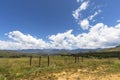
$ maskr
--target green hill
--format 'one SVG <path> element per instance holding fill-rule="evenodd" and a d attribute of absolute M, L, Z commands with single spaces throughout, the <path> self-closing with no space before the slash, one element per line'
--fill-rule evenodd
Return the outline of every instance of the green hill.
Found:
<path fill-rule="evenodd" d="M 40 56 L 37 54 L 29 53 L 25 53 L 13 50 L 0 50 L 0 58 L 5 57 L 17 58 L 22 57 L 35 56 Z"/>
<path fill-rule="evenodd" d="M 108 52 L 119 52 L 120 50 L 120 46 L 116 46 L 116 47 L 103 50 L 103 51 Z"/>
<path fill-rule="evenodd" d="M 16 56 L 20 56 L 21 54 L 21 53 L 16 51 L 10 50 L 0 50 L 0 57 L 5 57 Z"/>

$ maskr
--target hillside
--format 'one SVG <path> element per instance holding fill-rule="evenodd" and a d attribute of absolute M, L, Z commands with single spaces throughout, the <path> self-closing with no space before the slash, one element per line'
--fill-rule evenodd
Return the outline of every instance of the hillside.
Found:
<path fill-rule="evenodd" d="M 86 52 L 84 53 L 93 52 L 119 52 L 120 50 L 120 46 L 115 46 L 117 47 L 106 49 L 78 49 L 72 50 L 58 49 L 32 49 L 18 50 L 14 51 L 16 50 L 0 50 L 0 57 L 11 57 L 12 55 L 12 57 L 16 56 L 20 56 L 23 57 L 32 55 L 33 56 L 41 55 L 50 54 L 50 55 L 55 54 L 68 54 L 79 53 Z"/>
<path fill-rule="evenodd" d="M 32 56 L 30 55 L 35 56 L 36 56 L 36 54 L 32 54 L 32 53 L 27 54 L 13 50 L 0 50 L 0 55 L 1 59 L 3 57 L 9 57 L 14 58 L 23 57 Z"/>
<path fill-rule="evenodd" d="M 106 49 L 105 49 L 101 51 L 110 52 L 116 52 L 120 51 L 120 46 L 115 46 L 117 47 Z"/>
<path fill-rule="evenodd" d="M 25 53 L 34 53 L 47 54 L 57 54 L 55 53 L 60 54 L 64 54 L 62 53 L 67 54 L 67 53 L 70 54 L 83 52 L 91 52 L 89 51 L 93 52 L 101 49 L 76 49 L 72 50 L 66 49 L 24 49 L 22 50 L 18 50 L 18 52 Z"/>
<path fill-rule="evenodd" d="M 21 53 L 16 51 L 10 50 L 0 50 L 0 57 L 5 57 L 16 56 L 20 56 L 21 54 Z"/>

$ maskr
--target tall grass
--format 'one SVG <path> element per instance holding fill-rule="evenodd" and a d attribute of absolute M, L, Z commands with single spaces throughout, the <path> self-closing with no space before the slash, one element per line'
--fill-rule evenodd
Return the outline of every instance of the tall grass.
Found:
<path fill-rule="evenodd" d="M 52 78 L 56 78 L 53 76 L 54 77 L 47 76 L 52 73 L 57 73 L 63 71 L 69 72 L 70 71 L 74 71 L 72 70 L 76 71 L 78 69 L 87 69 L 89 73 L 89 71 L 91 71 L 98 70 L 96 69 L 102 68 L 101 72 L 99 71 L 98 73 L 103 73 L 103 70 L 107 75 L 108 71 L 110 73 L 119 73 L 120 71 L 120 60 L 114 58 L 104 59 L 88 58 L 84 58 L 84 60 L 82 63 L 82 58 L 80 58 L 80 61 L 76 63 L 75 64 L 74 57 L 70 57 L 66 56 L 65 57 L 61 56 L 50 56 L 50 65 L 48 68 L 47 63 L 47 57 L 45 56 L 44 55 L 41 59 L 41 64 L 39 68 L 39 59 L 37 58 L 33 58 L 32 60 L 32 64 L 30 67 L 29 62 L 29 58 L 0 58 L 0 80 L 14 80 L 27 79 L 31 78 L 29 79 L 35 79 L 33 78 L 38 77 L 42 80 L 44 78 L 48 78 L 52 80 L 55 80 Z"/>

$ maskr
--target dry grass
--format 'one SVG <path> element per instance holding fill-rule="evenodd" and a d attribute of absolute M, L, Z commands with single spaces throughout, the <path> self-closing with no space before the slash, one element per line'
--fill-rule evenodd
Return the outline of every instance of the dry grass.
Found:
<path fill-rule="evenodd" d="M 120 77 L 120 61 L 119 59 L 111 58 L 107 59 L 103 59 L 89 58 L 90 59 L 85 58 L 83 62 L 81 62 L 81 58 L 80 57 L 80 62 L 74 63 L 74 58 L 72 57 L 67 57 L 55 56 L 51 56 L 50 59 L 50 65 L 48 68 L 47 63 L 47 57 L 42 57 L 42 60 L 41 65 L 42 66 L 38 67 L 38 58 L 34 58 L 32 62 L 32 66 L 29 65 L 29 58 L 0 58 L 0 80 L 117 80 L 119 79 L 116 79 Z M 112 79 L 113 78 L 115 79 Z"/>

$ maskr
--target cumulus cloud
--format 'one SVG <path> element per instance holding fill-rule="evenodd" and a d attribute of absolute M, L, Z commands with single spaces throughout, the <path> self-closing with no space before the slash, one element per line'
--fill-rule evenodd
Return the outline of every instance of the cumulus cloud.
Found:
<path fill-rule="evenodd" d="M 72 30 L 66 31 L 68 32 L 60 33 L 59 33 L 55 35 L 51 35 L 49 38 L 51 41 L 50 45 L 51 44 L 53 48 L 61 48 L 59 49 L 64 48 L 72 49 L 77 48 L 82 48 L 86 49 L 86 48 L 90 49 L 101 48 L 107 48 L 116 46 L 120 44 L 120 24 L 117 25 L 113 27 L 108 26 L 102 23 L 99 23 L 90 28 L 88 33 L 84 33 L 76 35 L 76 37 L 73 33 L 72 35 Z"/>
<path fill-rule="evenodd" d="M 8 36 L 11 40 L 6 41 L 0 40 L 0 49 L 74 49 L 81 48 L 88 49 L 103 48 L 107 48 L 114 47 L 118 45 L 120 45 L 120 24 L 118 24 L 114 26 L 108 26 L 102 23 L 97 23 L 97 24 L 91 27 L 87 33 L 83 33 L 76 35 L 72 34 L 73 30 L 69 30 L 65 32 L 56 34 L 57 35 L 51 35 L 48 37 L 49 41 L 47 42 L 41 39 L 38 39 L 34 37 L 29 34 L 23 34 L 22 32 L 18 31 L 13 31 L 8 33 Z"/>
<path fill-rule="evenodd" d="M 102 10 L 100 10 L 96 11 L 93 15 L 91 15 L 88 17 L 84 19 L 79 21 L 78 23 L 83 30 L 85 30 L 89 29 L 90 25 L 90 21 L 93 20 L 94 17 L 98 15 L 101 11 Z"/>
<path fill-rule="evenodd" d="M 1 46 L 0 49 L 32 49 L 30 48 L 34 49 L 39 48 L 37 49 L 42 49 L 47 47 L 48 48 L 49 47 L 48 43 L 47 43 L 41 39 L 38 39 L 28 34 L 26 35 L 19 31 L 14 31 L 10 32 L 6 35 L 12 40 L 8 41 L 4 41 L 0 40 L 1 45 L 0 43 Z"/>
<path fill-rule="evenodd" d="M 79 18 L 81 11 L 86 10 L 89 4 L 89 1 L 86 1 L 82 3 L 79 7 L 79 8 L 72 12 L 74 13 L 72 14 L 75 19 L 79 19 Z"/>
<path fill-rule="evenodd" d="M 87 19 L 83 19 L 85 20 L 81 20 L 79 23 L 81 27 L 83 30 L 88 29 L 90 25 L 89 24 L 89 20 Z"/>
<path fill-rule="evenodd" d="M 68 30 L 68 31 L 63 33 L 59 33 L 56 35 L 51 35 L 49 38 L 51 46 L 51 48 L 64 49 L 71 49 L 72 47 L 71 48 L 72 44 L 67 40 L 71 37 L 73 37 L 72 33 L 71 35 L 72 31 L 73 30 Z"/>

